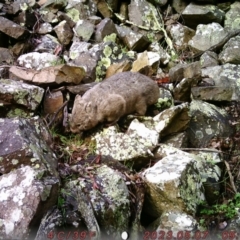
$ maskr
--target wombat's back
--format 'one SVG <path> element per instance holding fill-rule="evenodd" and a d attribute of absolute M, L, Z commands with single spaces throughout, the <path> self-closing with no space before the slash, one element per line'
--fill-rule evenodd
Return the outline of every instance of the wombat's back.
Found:
<path fill-rule="evenodd" d="M 83 98 L 89 100 L 89 96 L 93 100 L 93 95 L 97 94 L 99 98 L 105 98 L 109 94 L 119 94 L 130 104 L 131 100 L 135 101 L 137 96 L 139 98 L 143 98 L 146 100 L 146 104 L 149 105 L 156 103 L 159 97 L 159 89 L 157 84 L 150 78 L 144 75 L 137 72 L 121 72 L 123 73 L 118 73 L 108 78 L 92 88 L 83 95 Z"/>

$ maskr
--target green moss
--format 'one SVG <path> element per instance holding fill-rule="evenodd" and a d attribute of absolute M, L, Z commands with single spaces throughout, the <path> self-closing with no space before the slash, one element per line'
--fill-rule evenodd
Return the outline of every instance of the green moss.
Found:
<path fill-rule="evenodd" d="M 79 11 L 77 9 L 73 8 L 68 10 L 67 11 L 67 16 L 69 16 L 74 22 L 78 22 L 76 21 L 80 20 L 79 17 Z"/>
<path fill-rule="evenodd" d="M 116 33 L 113 33 L 104 37 L 103 42 L 116 42 L 117 37 Z"/>
<path fill-rule="evenodd" d="M 107 47 L 106 45 L 103 51 L 104 56 L 107 58 L 111 56 L 113 52 L 111 48 L 107 45 Z"/>

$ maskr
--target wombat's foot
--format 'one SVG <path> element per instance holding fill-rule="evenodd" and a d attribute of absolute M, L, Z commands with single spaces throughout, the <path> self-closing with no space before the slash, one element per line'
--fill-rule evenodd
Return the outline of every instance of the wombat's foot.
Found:
<path fill-rule="evenodd" d="M 136 110 L 135 115 L 137 115 L 141 116 L 145 115 L 147 108 L 146 102 L 143 100 L 141 100 L 137 102 L 136 105 Z"/>

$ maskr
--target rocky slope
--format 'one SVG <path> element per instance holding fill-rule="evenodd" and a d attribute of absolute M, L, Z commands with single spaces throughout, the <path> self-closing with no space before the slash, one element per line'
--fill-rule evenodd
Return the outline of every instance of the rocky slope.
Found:
<path fill-rule="evenodd" d="M 79 1 L 63 0 L 26 0 L 8 1 L 0 0 L 0 190 L 0 236 L 4 239 L 60 239 L 72 237 L 83 239 L 120 239 L 191 238 L 215 239 L 216 231 L 225 239 L 236 237 L 239 230 L 236 207 L 240 204 L 237 193 L 240 189 L 238 168 L 240 145 L 239 101 L 240 97 L 240 2 L 224 1 L 144 0 L 128 0 L 124 1 L 96 0 Z M 131 76 L 130 72 L 139 72 L 152 78 L 159 86 L 160 97 L 155 105 L 150 107 L 145 116 L 126 115 L 113 126 L 99 125 L 81 135 L 69 133 L 69 120 L 76 94 L 82 95 L 99 82 L 120 72 L 126 72 L 127 80 Z M 208 209 L 223 203 L 227 206 L 208 218 L 200 214 L 201 208 Z M 125 91 L 129 91 L 134 87 L 130 85 Z"/>

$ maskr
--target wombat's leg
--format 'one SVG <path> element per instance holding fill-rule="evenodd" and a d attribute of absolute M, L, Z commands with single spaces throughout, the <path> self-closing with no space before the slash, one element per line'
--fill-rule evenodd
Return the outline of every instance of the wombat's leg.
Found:
<path fill-rule="evenodd" d="M 110 94 L 106 100 L 101 104 L 102 113 L 102 118 L 103 120 L 108 122 L 108 124 L 112 125 L 116 123 L 125 113 L 126 106 L 126 102 L 122 96 L 115 94 Z"/>
<path fill-rule="evenodd" d="M 145 115 L 147 109 L 147 105 L 146 104 L 145 99 L 142 99 L 138 100 L 135 107 L 136 111 L 135 114 L 138 115 L 142 116 Z"/>

